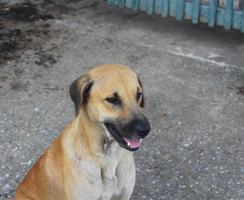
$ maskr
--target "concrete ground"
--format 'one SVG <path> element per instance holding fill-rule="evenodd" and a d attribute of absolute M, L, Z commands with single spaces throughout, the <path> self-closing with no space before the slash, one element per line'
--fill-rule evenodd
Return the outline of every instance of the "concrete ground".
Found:
<path fill-rule="evenodd" d="M 142 13 L 135 13 L 126 9 L 122 10 L 106 5 L 105 1 L 83 0 L 44 0 L 23 4 L 24 0 L 14 1 L 3 0 L 0 4 L 0 157 L 0 199 L 12 199 L 16 185 L 44 150 L 74 116 L 74 107 L 68 93 L 68 85 L 79 76 L 94 66 L 104 63 L 119 63 L 131 66 L 140 76 L 144 85 L 146 97 L 146 105 L 145 112 L 152 124 L 152 131 L 140 150 L 135 153 L 137 168 L 137 180 L 132 200 L 183 200 L 209 199 L 228 200 L 244 200 L 244 58 L 244 35 L 236 31 L 226 32 L 219 28 L 209 29 L 203 25 L 197 26 L 185 21 L 178 22 L 170 18 L 164 19 L 158 16 L 149 17 Z"/>

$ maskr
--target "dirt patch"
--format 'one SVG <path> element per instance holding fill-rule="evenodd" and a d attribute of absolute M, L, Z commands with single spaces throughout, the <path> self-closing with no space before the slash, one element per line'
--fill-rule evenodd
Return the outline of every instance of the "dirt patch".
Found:
<path fill-rule="evenodd" d="M 9 6 L 9 5 L 0 3 L 0 66 L 9 60 L 18 59 L 22 52 L 29 48 L 37 47 L 42 45 L 43 41 L 41 42 L 37 40 L 46 39 L 49 33 L 50 24 L 45 21 L 54 18 L 53 15 L 43 11 L 40 5 L 36 5 L 28 2 L 27 3 L 17 4 Z"/>
<path fill-rule="evenodd" d="M 27 21 L 43 20 L 52 19 L 54 18 L 53 15 L 49 14 L 45 14 L 40 12 L 40 10 L 36 7 L 38 6 L 28 2 L 27 3 L 17 4 L 13 6 L 9 6 L 2 4 L 2 9 L 0 9 L 0 17 L 7 18 L 12 20 Z"/>
<path fill-rule="evenodd" d="M 240 86 L 235 88 L 238 90 L 237 94 L 244 95 L 244 86 Z"/>
<path fill-rule="evenodd" d="M 5 3 L 0 3 L 0 66 L 1 70 L 0 79 L 0 89 L 5 87 L 14 91 L 28 91 L 30 87 L 30 83 L 26 81 L 28 78 L 35 79 L 42 78 L 43 71 L 49 70 L 51 68 L 56 64 L 60 56 L 55 53 L 56 44 L 50 44 L 47 48 L 43 48 L 46 43 L 48 43 L 49 39 L 58 37 L 62 34 L 61 30 L 52 29 L 52 19 L 61 19 L 65 14 L 79 12 L 86 9 L 97 9 L 101 1 L 75 0 L 52 0 L 30 1 L 26 0 L 24 3 L 10 4 Z M 113 41 L 109 39 L 101 43 L 104 47 L 109 49 L 113 43 Z M 25 65 L 18 65 L 19 62 L 27 64 Z M 56 90 L 56 88 L 50 88 L 46 90 Z M 30 55 L 33 55 L 32 59 L 28 59 Z"/>
<path fill-rule="evenodd" d="M 20 29 L 8 29 L 0 28 L 0 65 L 4 63 L 5 61 L 15 57 L 14 55 L 13 55 L 20 46 L 23 41 L 23 39 L 22 34 Z"/>
<path fill-rule="evenodd" d="M 8 76 L 0 76 L 0 82 L 5 82 L 8 78 Z"/>
<path fill-rule="evenodd" d="M 51 8 L 50 10 L 45 8 L 51 5 L 46 5 L 44 0 L 33 4 L 29 2 L 20 4 L 9 5 L 0 3 L 0 66 L 1 70 L 0 77 L 0 88 L 8 88 L 15 92 L 22 91 L 29 91 L 30 82 L 26 81 L 31 77 L 40 78 L 42 74 L 42 70 L 50 68 L 57 62 L 57 57 L 52 54 L 55 44 L 49 49 L 43 50 L 43 46 L 50 38 L 59 36 L 60 32 L 51 29 L 51 25 L 49 20 L 54 18 Z M 22 55 L 26 53 L 29 55 L 28 51 L 37 58 L 35 63 L 41 68 L 35 67 L 31 69 L 26 69 L 31 66 L 27 63 L 34 61 L 22 60 Z M 18 62 L 26 62 L 26 65 L 19 65 Z M 8 61 L 10 65 L 6 64 Z"/>
<path fill-rule="evenodd" d="M 21 91 L 27 91 L 29 84 L 29 82 L 25 82 L 25 83 L 19 80 L 13 80 L 11 83 L 11 88 L 12 90 Z"/>
<path fill-rule="evenodd" d="M 12 190 L 8 193 L 0 193 L 0 198 L 8 199 L 9 198 L 13 198 L 14 196 L 14 190 Z"/>
<path fill-rule="evenodd" d="M 35 61 L 36 64 L 42 66 L 44 67 L 42 68 L 51 68 L 57 61 L 57 60 L 52 54 L 44 52 L 45 51 L 39 51 L 37 54 L 39 58 L 37 59 L 39 60 Z"/>
<path fill-rule="evenodd" d="M 48 20 L 61 18 L 65 13 L 71 13 L 77 10 L 88 9 L 97 9 L 99 4 L 101 3 L 100 1 L 74 0 L 63 0 L 59 1 L 55 0 L 44 0 L 40 1 L 35 1 L 31 2 L 27 1 L 23 3 L 19 3 L 12 5 L 5 3 L 0 3 L 0 66 L 9 60 L 17 60 L 20 54 L 27 49 L 32 49 L 39 52 L 40 48 L 50 35 L 51 26 Z M 41 51 L 38 62 L 37 60 L 36 64 L 45 66 L 43 68 L 49 68 L 56 63 L 56 58 L 49 54 L 43 54 Z M 56 33 L 55 37 L 61 33 Z"/>

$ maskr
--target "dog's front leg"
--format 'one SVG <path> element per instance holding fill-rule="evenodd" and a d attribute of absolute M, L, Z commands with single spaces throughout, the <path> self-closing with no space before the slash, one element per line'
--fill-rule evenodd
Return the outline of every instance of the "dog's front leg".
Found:
<path fill-rule="evenodd" d="M 132 194 L 134 188 L 136 176 L 136 170 L 134 158 L 132 154 L 129 154 L 129 155 L 125 157 L 118 167 L 117 169 L 117 173 L 119 180 L 120 183 L 122 183 L 122 188 L 123 188 L 120 194 L 116 199 L 117 200 L 129 200 Z"/>
<path fill-rule="evenodd" d="M 129 200 L 131 196 L 133 191 L 133 187 L 129 188 L 127 188 L 123 190 L 121 195 L 120 195 L 118 199 L 115 200 Z"/>
<path fill-rule="evenodd" d="M 125 186 L 121 193 L 121 194 L 118 199 L 119 200 L 129 200 L 132 194 L 134 188 L 135 182 L 135 170 L 133 170 L 131 171 L 133 172 L 128 174 Z M 134 167 L 135 166 L 131 167 L 134 168 Z"/>

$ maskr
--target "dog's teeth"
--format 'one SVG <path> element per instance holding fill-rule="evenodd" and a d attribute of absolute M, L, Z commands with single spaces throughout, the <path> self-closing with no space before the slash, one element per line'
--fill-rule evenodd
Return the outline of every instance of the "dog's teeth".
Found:
<path fill-rule="evenodd" d="M 108 144 L 106 142 L 104 145 L 104 151 L 107 151 L 108 147 Z"/>
<path fill-rule="evenodd" d="M 128 141 L 128 146 L 131 147 L 132 147 L 131 143 L 129 142 Z"/>

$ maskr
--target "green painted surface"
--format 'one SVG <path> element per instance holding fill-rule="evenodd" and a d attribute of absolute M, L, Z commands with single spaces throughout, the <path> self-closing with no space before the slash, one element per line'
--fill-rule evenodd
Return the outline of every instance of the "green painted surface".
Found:
<path fill-rule="evenodd" d="M 215 25 L 223 26 L 227 30 L 232 29 L 238 29 L 244 32 L 244 10 L 233 10 L 233 0 L 227 0 L 226 4 L 226 8 L 217 8 L 217 0 L 209 0 L 209 5 L 204 5 L 200 4 L 200 0 L 192 0 L 192 2 L 187 2 L 184 0 L 107 0 L 108 4 L 114 5 L 120 7 L 126 7 L 134 10 L 135 11 L 146 11 L 149 16 L 155 13 L 160 15 L 164 17 L 169 16 L 175 17 L 178 20 L 187 19 L 192 21 L 192 23 L 196 23 L 200 22 L 207 23 L 209 27 L 213 27 Z"/>
<path fill-rule="evenodd" d="M 209 0 L 208 16 L 208 25 L 209 27 L 213 27 L 215 25 L 216 19 L 217 5 L 217 3 L 218 5 L 217 0 Z"/>
<path fill-rule="evenodd" d="M 193 24 L 197 24 L 199 20 L 200 11 L 200 7 L 201 3 L 200 5 L 200 0 L 193 0 L 193 4 L 192 2 L 193 6 L 192 11 L 192 22 Z"/>

